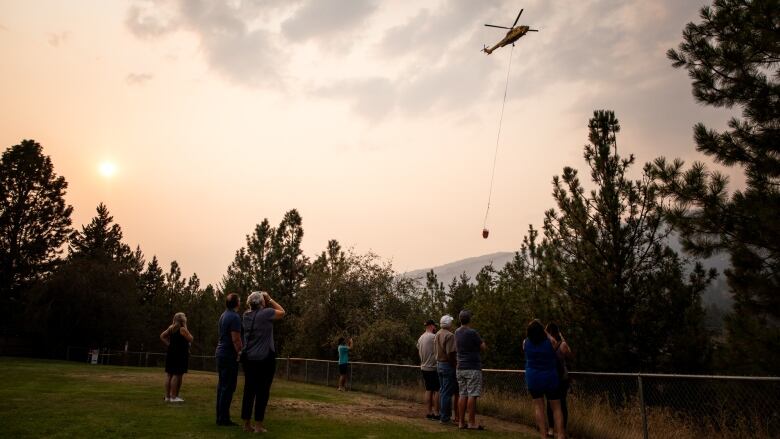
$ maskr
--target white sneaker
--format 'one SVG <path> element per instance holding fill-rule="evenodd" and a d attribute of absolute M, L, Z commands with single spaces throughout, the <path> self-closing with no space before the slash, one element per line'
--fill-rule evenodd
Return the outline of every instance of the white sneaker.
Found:
<path fill-rule="evenodd" d="M 181 398 L 177 396 L 178 397 L 170 398 L 170 402 L 179 403 L 179 402 L 183 402 L 185 401 Z"/>

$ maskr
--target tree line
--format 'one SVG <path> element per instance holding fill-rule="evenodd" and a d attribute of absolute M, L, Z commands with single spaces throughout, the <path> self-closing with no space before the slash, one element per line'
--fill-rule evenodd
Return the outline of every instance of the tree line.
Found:
<path fill-rule="evenodd" d="M 103 203 L 97 206 L 95 217 L 77 231 L 71 224 L 72 207 L 65 202 L 67 183 L 38 143 L 28 139 L 5 150 L 0 161 L 0 313 L 3 333 L 28 335 L 41 352 L 56 352 L 66 345 L 123 347 L 127 342 L 133 349 L 160 350 L 157 336 L 177 311 L 184 311 L 196 339 L 192 353 L 211 354 L 216 343 L 216 321 L 228 292 L 245 296 L 253 290 L 268 290 L 285 306 L 289 315 L 275 328 L 278 355 L 332 358 L 338 337 L 353 336 L 357 360 L 413 363 L 416 359 L 415 342 L 425 320 L 472 309 L 475 325 L 490 348 L 484 359 L 487 366 L 516 367 L 522 364 L 521 342 L 525 325 L 532 318 L 558 322 L 577 353 L 576 369 L 605 371 L 718 372 L 777 375 L 780 371 L 780 304 L 778 300 L 780 236 L 780 177 L 778 71 L 777 1 L 718 0 L 702 10 L 700 22 L 687 25 L 679 48 L 667 52 L 675 67 L 688 70 L 697 102 L 742 110 L 722 133 L 699 124 L 694 127 L 695 147 L 720 166 L 735 167 L 746 174 L 745 188 L 732 189 L 725 175 L 700 162 L 687 164 L 661 157 L 643 166 L 640 178 L 629 178 L 635 157 L 618 155 L 619 122 L 613 111 L 596 110 L 588 123 L 588 143 L 584 148 L 585 170 L 568 167 L 552 179 L 552 208 L 544 213 L 542 229 L 530 227 L 513 259 L 503 267 L 485 266 L 473 280 L 465 275 L 440 281 L 431 270 L 423 281 L 405 278 L 377 254 L 358 254 L 332 239 L 320 254 L 309 257 L 302 252 L 303 219 L 296 209 L 289 210 L 275 227 L 265 218 L 248 234 L 218 286 L 202 286 L 196 274 L 186 277 L 175 260 L 167 267 L 123 242 L 122 230 Z M 721 334 L 708 329 L 700 296 L 717 274 L 704 268 L 699 261 L 717 252 L 729 254 L 731 267 L 724 272 L 734 303 Z M 683 242 L 682 254 L 670 248 L 670 238 Z"/>

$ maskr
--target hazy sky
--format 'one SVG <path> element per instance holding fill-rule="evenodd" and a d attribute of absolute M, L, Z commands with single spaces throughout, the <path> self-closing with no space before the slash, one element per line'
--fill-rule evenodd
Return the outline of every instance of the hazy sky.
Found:
<path fill-rule="evenodd" d="M 69 184 L 67 201 L 74 206 L 74 226 L 89 222 L 99 201 L 105 202 L 124 231 L 126 242 L 167 263 L 176 258 L 185 274 L 196 272 L 204 283 L 217 283 L 247 234 L 265 217 L 277 225 L 285 211 L 297 207 L 304 220 L 306 255 L 316 256 L 332 238 L 359 252 L 372 251 L 392 261 L 398 271 L 437 265 L 465 257 L 518 248 L 529 224 L 540 225 L 544 210 L 552 207 L 551 180 L 566 164 L 583 169 L 582 148 L 587 139 L 587 122 L 594 109 L 614 109 L 621 123 L 620 152 L 636 154 L 638 173 L 643 163 L 661 155 L 696 159 L 691 128 L 698 120 L 722 128 L 729 115 L 726 111 L 703 108 L 693 101 L 686 72 L 672 69 L 664 51 L 679 44 L 684 24 L 695 19 L 704 0 L 618 0 L 428 1 L 292 0 L 22 1 L 0 0 L 0 146 L 4 149 L 28 137 L 39 141 Z M 522 38 L 515 47 L 489 221 L 490 239 L 482 240 L 481 235 L 510 46 L 486 56 L 480 49 L 499 40 L 505 32 L 482 24 L 511 25 L 520 7 L 526 8 L 520 22 L 542 30 Z M 98 173 L 101 162 L 114 162 L 118 173 L 109 179 Z"/>

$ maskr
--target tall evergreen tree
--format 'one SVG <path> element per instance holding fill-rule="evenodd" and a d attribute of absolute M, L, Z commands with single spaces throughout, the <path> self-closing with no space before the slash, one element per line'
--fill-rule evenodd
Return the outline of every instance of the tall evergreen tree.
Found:
<path fill-rule="evenodd" d="M 156 332 L 159 322 L 149 323 L 144 312 L 141 306 L 143 297 L 139 292 L 138 268 L 143 264 L 143 254 L 139 251 L 134 252 L 122 240 L 121 226 L 115 224 L 106 206 L 101 203 L 97 209 L 97 214 L 88 225 L 82 226 L 82 230 L 73 232 L 69 244 L 69 258 L 50 278 L 35 289 L 33 299 L 28 310 L 34 318 L 33 332 L 41 331 L 48 337 L 51 347 L 61 347 L 68 343 L 92 346 L 110 346 L 118 348 L 126 342 L 139 343 L 150 338 L 150 332 Z"/>
<path fill-rule="evenodd" d="M 696 161 L 687 171 L 680 159 L 668 162 L 662 156 L 654 162 L 653 172 L 671 205 L 665 210 L 667 219 L 681 234 L 685 250 L 697 256 L 709 256 L 715 252 L 727 252 L 731 259 L 731 268 L 725 272 L 734 300 L 734 312 L 727 320 L 729 364 L 733 371 L 744 373 L 780 374 L 780 227 L 780 113 L 780 3 L 776 0 L 715 0 L 711 7 L 702 7 L 700 23 L 689 23 L 684 29 L 682 42 L 677 50 L 670 49 L 667 54 L 675 67 L 686 69 L 693 82 L 693 95 L 698 102 L 709 106 L 741 109 L 742 118 L 734 117 L 729 121 L 729 129 L 719 133 L 700 123 L 694 127 L 695 148 L 719 164 L 744 170 L 747 185 L 742 189 L 729 192 L 727 176 Z"/>
<path fill-rule="evenodd" d="M 271 227 L 267 219 L 258 224 L 252 234 L 246 236 L 246 246 L 238 250 L 222 281 L 222 291 L 230 293 L 237 293 L 245 297 L 250 292 L 256 290 L 266 290 L 284 306 L 288 313 L 284 321 L 276 325 L 275 339 L 279 352 L 283 351 L 286 340 L 289 336 L 292 324 L 287 322 L 295 320 L 299 312 L 296 302 L 296 296 L 305 278 L 305 272 L 308 262 L 301 249 L 303 234 L 302 219 L 296 209 L 287 212 L 277 228 Z"/>
<path fill-rule="evenodd" d="M 287 302 L 290 306 L 294 306 L 294 298 L 304 278 L 307 261 L 301 248 L 304 232 L 302 226 L 302 218 L 295 208 L 285 213 L 285 214 L 277 229 L 272 242 L 272 249 L 278 272 L 278 296 Z"/>
<path fill-rule="evenodd" d="M 139 261 L 136 260 L 137 254 L 132 251 L 129 245 L 122 242 L 123 234 L 120 225 L 113 222 L 113 218 L 105 204 L 101 203 L 96 208 L 97 214 L 88 225 L 82 226 L 82 231 L 75 231 L 71 234 L 69 242 L 70 258 L 85 258 L 100 261 L 111 261 L 116 263 L 131 272 L 136 272 Z"/>
<path fill-rule="evenodd" d="M 70 232 L 72 207 L 66 204 L 64 197 L 68 186 L 65 178 L 56 174 L 51 159 L 43 154 L 41 145 L 32 140 L 24 140 L 20 143 L 5 150 L 0 158 L 0 300 L 3 310 L 7 310 L 11 303 L 18 301 L 21 290 L 51 271 L 59 256 L 62 246 Z M 7 323 L 6 315 L 0 315 L 0 319 Z"/>
<path fill-rule="evenodd" d="M 156 254 L 149 262 L 139 278 L 139 286 L 143 303 L 155 303 L 155 298 L 161 296 L 165 285 L 165 281 L 163 271 L 159 264 Z"/>
<path fill-rule="evenodd" d="M 426 275 L 426 283 L 422 291 L 421 304 L 421 308 L 424 314 L 430 318 L 436 320 L 444 313 L 447 303 L 446 291 L 443 283 L 439 281 L 435 271 L 431 269 Z"/>
<path fill-rule="evenodd" d="M 544 231 L 554 255 L 550 260 L 560 272 L 555 276 L 571 304 L 571 317 L 583 335 L 575 340 L 579 348 L 581 363 L 590 368 L 627 371 L 659 369 L 660 355 L 671 348 L 671 328 L 679 333 L 696 334 L 703 332 L 703 326 L 679 327 L 679 313 L 686 313 L 690 307 L 700 307 L 700 302 L 687 303 L 684 309 L 659 308 L 660 303 L 686 303 L 676 300 L 679 295 L 691 295 L 690 287 L 682 280 L 682 262 L 666 244 L 668 232 L 657 209 L 657 197 L 651 179 L 645 175 L 639 182 L 627 178 L 627 172 L 634 161 L 633 155 L 623 160 L 617 153 L 616 135 L 621 127 L 612 111 L 596 111 L 589 123 L 589 145 L 585 146 L 584 157 L 590 169 L 590 177 L 595 186 L 587 195 L 574 168 L 565 167 L 562 177 L 554 176 L 554 197 L 558 206 L 545 214 Z M 689 369 L 703 368 L 704 364 L 692 364 Z"/>

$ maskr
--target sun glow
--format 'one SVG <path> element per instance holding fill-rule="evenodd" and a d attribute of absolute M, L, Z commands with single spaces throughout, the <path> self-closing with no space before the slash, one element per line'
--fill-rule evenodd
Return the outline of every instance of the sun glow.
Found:
<path fill-rule="evenodd" d="M 117 171 L 117 167 L 114 163 L 106 161 L 107 162 L 102 162 L 99 166 L 99 173 L 104 177 L 109 178 L 115 175 Z"/>

